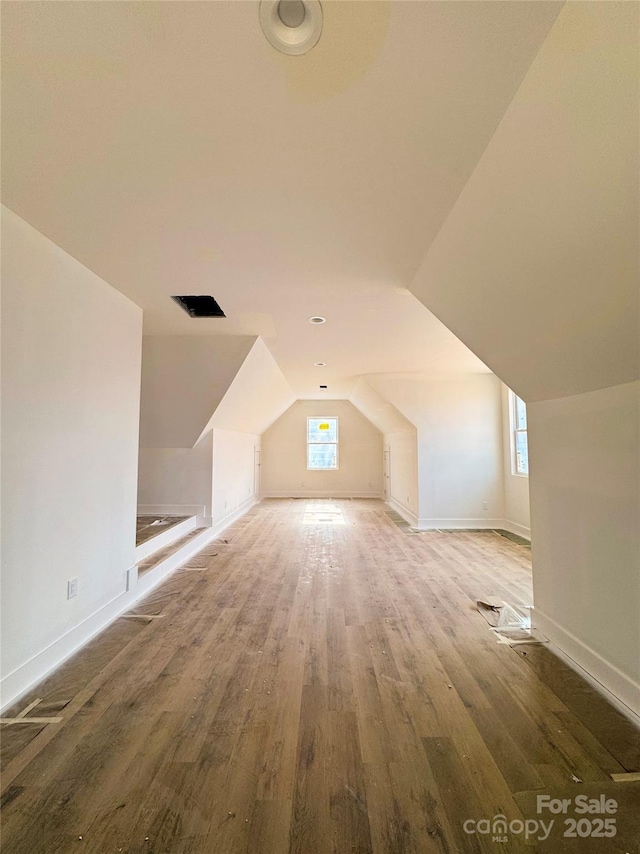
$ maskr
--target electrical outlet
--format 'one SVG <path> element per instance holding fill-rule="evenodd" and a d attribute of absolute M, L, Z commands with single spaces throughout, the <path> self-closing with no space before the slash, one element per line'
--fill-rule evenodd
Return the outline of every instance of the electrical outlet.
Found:
<path fill-rule="evenodd" d="M 76 596 L 78 591 L 78 579 L 76 578 L 68 581 L 67 588 L 67 598 L 68 600 Z"/>
<path fill-rule="evenodd" d="M 488 505 L 487 501 L 483 501 L 482 504 L 482 508 L 483 510 L 487 510 L 488 509 Z"/>

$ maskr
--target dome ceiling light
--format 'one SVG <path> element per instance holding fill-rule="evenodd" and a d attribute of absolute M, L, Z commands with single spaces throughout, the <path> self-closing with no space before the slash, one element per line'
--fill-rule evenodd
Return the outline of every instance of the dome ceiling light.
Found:
<path fill-rule="evenodd" d="M 263 0 L 260 4 L 260 24 L 267 39 L 272 46 L 281 52 L 290 55 L 302 55 L 311 50 L 317 43 L 322 32 L 323 14 L 319 0 Z"/>
<path fill-rule="evenodd" d="M 321 316 L 313 316 L 308 319 L 308 323 L 315 324 L 322 324 L 326 322 L 326 318 L 325 318 Z"/>

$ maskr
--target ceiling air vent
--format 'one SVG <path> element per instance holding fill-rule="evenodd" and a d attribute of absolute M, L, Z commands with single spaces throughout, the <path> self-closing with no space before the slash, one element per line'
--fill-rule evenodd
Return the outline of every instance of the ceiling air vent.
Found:
<path fill-rule="evenodd" d="M 172 296 L 172 299 L 179 305 L 193 318 L 210 318 L 214 317 L 221 318 L 227 317 L 213 297 L 208 295 L 193 295 L 189 296 Z"/>

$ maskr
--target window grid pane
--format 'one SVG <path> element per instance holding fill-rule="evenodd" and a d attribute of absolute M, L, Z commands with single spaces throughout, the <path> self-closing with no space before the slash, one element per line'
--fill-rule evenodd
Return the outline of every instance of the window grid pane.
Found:
<path fill-rule="evenodd" d="M 516 471 L 520 474 L 529 474 L 528 453 L 528 443 L 527 432 L 526 431 L 518 431 L 515 433 L 516 453 Z"/>
<path fill-rule="evenodd" d="M 337 444 L 308 443 L 308 469 L 337 469 Z"/>
<path fill-rule="evenodd" d="M 337 443 L 337 418 L 308 418 L 308 443 Z"/>
<path fill-rule="evenodd" d="M 526 430 L 527 426 L 526 405 L 518 396 L 515 396 L 515 430 Z"/>

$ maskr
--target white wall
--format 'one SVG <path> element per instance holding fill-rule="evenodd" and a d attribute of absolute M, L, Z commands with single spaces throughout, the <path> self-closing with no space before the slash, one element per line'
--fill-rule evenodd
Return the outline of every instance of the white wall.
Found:
<path fill-rule="evenodd" d="M 380 497 L 382 493 L 382 435 L 348 400 L 303 400 L 295 402 L 262 436 L 262 496 L 311 496 L 352 497 L 361 496 Z M 339 418 L 339 469 L 335 471 L 307 471 L 307 417 L 334 417 Z"/>
<path fill-rule="evenodd" d="M 210 418 L 222 400 L 255 342 L 255 337 L 238 335 L 192 335 L 188 336 L 144 336 L 143 345 L 140 432 L 140 446 L 147 448 L 192 448 L 204 432 Z"/>
<path fill-rule="evenodd" d="M 554 399 L 640 379 L 640 339 L 638 327 L 640 300 L 638 103 L 640 86 L 638 39 L 640 4 L 624 2 L 566 2 L 480 159 L 426 255 L 409 289 L 465 344 L 527 402 Z"/>
<path fill-rule="evenodd" d="M 529 488 L 529 477 L 521 475 L 514 474 L 514 450 L 511 423 L 509 389 L 502 383 L 502 430 L 503 452 L 504 502 L 505 528 L 530 540 L 531 534 Z"/>
<path fill-rule="evenodd" d="M 383 439 L 384 448 L 388 450 L 389 458 L 388 472 L 389 474 L 387 499 L 401 514 L 415 525 L 418 525 L 418 476 L 417 433 L 416 428 L 399 432 L 385 433 Z"/>
<path fill-rule="evenodd" d="M 163 512 L 168 514 L 191 515 L 195 513 L 210 519 L 212 514 L 213 430 L 211 430 L 192 448 L 139 448 L 138 502 L 139 512 Z"/>
<path fill-rule="evenodd" d="M 559 647 L 640 715 L 640 383 L 636 382 L 573 396 L 528 405 L 531 476 L 530 480 L 533 541 L 535 621 Z"/>
<path fill-rule="evenodd" d="M 148 418 L 153 411 L 157 417 L 164 418 L 165 410 L 171 411 L 171 394 L 174 381 L 179 383 L 179 374 L 174 374 L 170 384 L 164 387 L 164 400 L 161 365 L 178 351 L 184 357 L 205 354 L 212 386 L 224 392 L 220 401 L 203 396 L 214 408 L 206 418 L 200 405 L 188 404 L 192 412 L 200 412 L 197 423 L 206 425 L 198 442 L 191 448 L 140 448 L 138 504 L 141 512 L 196 513 L 203 515 L 205 522 L 213 516 L 216 523 L 226 515 L 224 504 L 236 508 L 237 468 L 245 465 L 235 455 L 253 467 L 253 451 L 245 453 L 241 449 L 254 447 L 255 439 L 292 404 L 294 397 L 288 383 L 263 340 L 258 337 L 232 378 L 230 371 L 234 363 L 229 354 L 242 354 L 247 338 L 240 336 L 240 350 L 229 335 L 224 342 L 219 335 L 213 342 L 213 350 L 197 336 L 194 343 L 179 336 L 175 346 L 168 337 L 144 339 L 143 358 L 147 356 L 147 367 L 154 366 L 148 377 L 156 391 L 146 398 L 148 404 L 155 402 L 145 410 Z M 233 465 L 227 466 L 221 455 L 229 450 L 230 436 L 247 436 L 231 445 Z M 213 483 L 214 456 L 213 443 L 221 444 L 223 451 L 216 453 L 217 475 Z M 161 433 L 160 425 L 149 425 L 143 437 Z M 217 354 L 221 377 L 216 374 L 216 360 L 210 357 Z M 246 498 L 244 483 L 241 490 L 243 502 Z M 197 394 L 197 386 L 189 394 Z"/>
<path fill-rule="evenodd" d="M 502 417 L 500 383 L 493 374 L 484 373 L 444 378 L 433 378 L 419 374 L 369 375 L 368 382 L 399 409 L 418 429 L 418 518 L 420 527 L 494 527 L 502 525 L 504 517 L 502 470 Z"/>
<path fill-rule="evenodd" d="M 57 642 L 125 591 L 126 572 L 134 564 L 142 319 L 141 310 L 8 210 L 2 209 L 2 416 L 2 657 L 3 703 L 19 694 L 57 663 Z M 67 580 L 78 578 L 78 596 L 67 601 Z"/>
<path fill-rule="evenodd" d="M 262 338 L 257 338 L 212 416 L 206 429 L 215 427 L 232 431 L 262 434 L 282 414 L 291 406 L 295 398 L 290 386 Z"/>
<path fill-rule="evenodd" d="M 260 435 L 215 428 L 213 444 L 213 524 L 218 525 L 231 517 L 239 515 L 244 508 L 248 508 L 257 498 L 254 487 L 255 469 L 255 451 L 260 448 Z"/>

